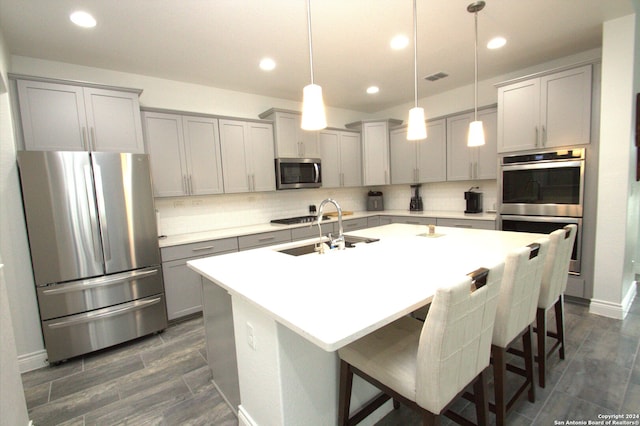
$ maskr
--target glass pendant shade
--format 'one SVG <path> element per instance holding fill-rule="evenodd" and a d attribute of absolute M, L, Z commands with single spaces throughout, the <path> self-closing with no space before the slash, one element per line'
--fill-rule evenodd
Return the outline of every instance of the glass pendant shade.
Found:
<path fill-rule="evenodd" d="M 482 121 L 474 121 L 470 123 L 469 128 L 468 139 L 467 143 L 468 147 L 481 146 L 485 144 L 485 139 L 484 134 L 483 125 Z"/>
<path fill-rule="evenodd" d="M 327 127 L 326 115 L 324 106 L 321 86 L 314 84 L 309 84 L 303 88 L 303 101 L 301 127 L 302 129 L 311 131 L 323 129 Z"/>
<path fill-rule="evenodd" d="M 415 107 L 410 109 L 409 114 L 408 126 L 407 135 L 407 140 L 419 140 L 426 139 L 427 137 L 426 125 L 425 120 L 424 109 L 420 107 Z"/>

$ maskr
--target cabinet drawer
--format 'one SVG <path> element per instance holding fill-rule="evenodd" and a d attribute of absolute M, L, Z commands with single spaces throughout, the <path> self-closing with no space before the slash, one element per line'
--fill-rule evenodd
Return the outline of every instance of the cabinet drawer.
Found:
<path fill-rule="evenodd" d="M 239 250 L 243 250 L 287 242 L 291 242 L 291 232 L 288 228 L 287 230 L 275 231 L 256 234 L 243 236 L 238 237 Z"/>
<path fill-rule="evenodd" d="M 189 244 L 179 245 L 161 248 L 161 253 L 162 261 L 165 262 L 178 259 L 184 259 L 194 257 L 204 257 L 207 255 L 219 254 L 223 252 L 236 251 L 238 250 L 238 239 L 235 237 L 223 239 L 212 240 Z"/>
<path fill-rule="evenodd" d="M 368 218 L 364 218 L 345 220 L 343 220 L 343 231 L 346 232 L 353 231 L 366 228 L 368 227 Z"/>
<path fill-rule="evenodd" d="M 400 223 L 416 225 L 423 225 L 436 224 L 437 219 L 430 217 L 420 217 L 398 216 L 394 216 L 391 223 Z"/>
<path fill-rule="evenodd" d="M 318 237 L 319 233 L 317 225 L 314 224 L 313 226 L 307 226 L 295 228 L 291 228 L 291 237 L 292 241 L 313 238 Z M 327 233 L 334 233 L 334 223 L 324 223 L 321 225 L 322 231 L 322 235 L 327 235 Z"/>
<path fill-rule="evenodd" d="M 381 224 L 381 217 L 379 216 L 374 216 L 372 217 L 368 217 L 367 220 L 367 227 L 373 227 L 380 226 Z"/>
<path fill-rule="evenodd" d="M 495 230 L 495 221 L 487 220 L 461 219 L 456 219 L 438 218 L 437 221 L 437 225 L 440 226 L 452 227 L 465 228 L 480 229 Z"/>

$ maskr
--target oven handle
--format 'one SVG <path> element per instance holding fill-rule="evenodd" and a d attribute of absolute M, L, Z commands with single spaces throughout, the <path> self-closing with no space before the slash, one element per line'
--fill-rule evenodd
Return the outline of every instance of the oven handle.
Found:
<path fill-rule="evenodd" d="M 577 167 L 583 167 L 584 163 L 584 160 L 575 160 L 573 161 L 559 161 L 532 163 L 511 164 L 507 165 L 502 165 L 501 167 L 503 171 L 521 170 L 540 169 L 558 168 Z"/>
<path fill-rule="evenodd" d="M 510 220 L 532 222 L 550 222 L 557 223 L 580 224 L 580 218 L 566 217 L 539 216 L 533 216 L 511 215 L 501 215 L 501 220 Z"/>

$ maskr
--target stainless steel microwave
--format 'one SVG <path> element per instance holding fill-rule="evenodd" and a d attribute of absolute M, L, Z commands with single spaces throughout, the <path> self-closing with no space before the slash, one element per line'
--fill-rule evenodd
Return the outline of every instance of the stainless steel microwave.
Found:
<path fill-rule="evenodd" d="M 276 185 L 278 189 L 320 188 L 322 183 L 321 166 L 321 160 L 318 158 L 276 158 L 275 163 Z"/>

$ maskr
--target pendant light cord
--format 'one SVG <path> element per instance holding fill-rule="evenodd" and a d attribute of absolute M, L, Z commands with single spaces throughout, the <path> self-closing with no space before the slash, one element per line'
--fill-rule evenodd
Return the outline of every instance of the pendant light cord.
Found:
<path fill-rule="evenodd" d="M 310 68 L 311 84 L 314 84 L 314 78 L 313 61 L 312 44 L 312 40 L 311 19 L 310 0 L 307 0 L 307 10 L 308 30 L 309 52 L 310 64 Z"/>
<path fill-rule="evenodd" d="M 418 103 L 418 84 L 417 61 L 417 5 L 416 7 L 417 0 L 413 0 L 413 11 L 414 43 L 414 101 L 414 105 L 417 109 Z"/>
<path fill-rule="evenodd" d="M 474 61 L 475 65 L 474 88 L 474 121 L 477 121 L 477 116 L 478 94 L 478 13 L 476 10 L 474 14 L 475 24 L 475 52 Z"/>

